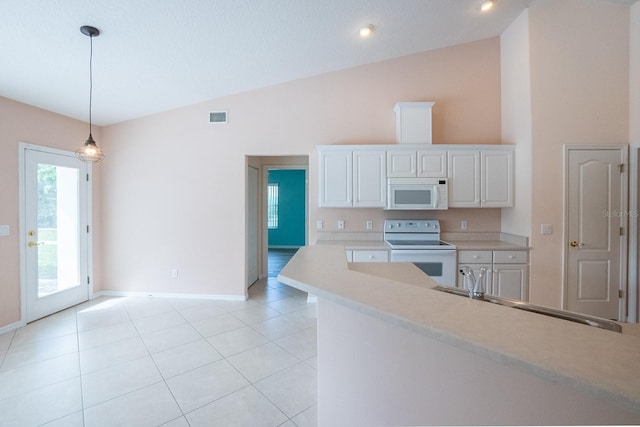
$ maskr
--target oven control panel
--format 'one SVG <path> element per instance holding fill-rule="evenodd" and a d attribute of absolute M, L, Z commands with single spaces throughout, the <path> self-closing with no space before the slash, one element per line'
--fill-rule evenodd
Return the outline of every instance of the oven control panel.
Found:
<path fill-rule="evenodd" d="M 440 225 L 438 220 L 385 220 L 384 226 L 385 232 L 422 233 L 440 233 Z"/>

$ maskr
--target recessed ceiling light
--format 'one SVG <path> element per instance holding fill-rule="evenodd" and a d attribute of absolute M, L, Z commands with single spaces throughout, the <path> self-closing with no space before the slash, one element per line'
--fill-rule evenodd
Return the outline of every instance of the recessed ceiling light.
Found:
<path fill-rule="evenodd" d="M 369 36 L 370 36 L 374 29 L 374 25 L 370 24 L 360 28 L 359 33 L 361 37 L 365 38 Z"/>
<path fill-rule="evenodd" d="M 486 12 L 493 8 L 494 4 L 494 0 L 485 0 L 487 1 L 483 1 L 481 5 L 481 11 Z"/>

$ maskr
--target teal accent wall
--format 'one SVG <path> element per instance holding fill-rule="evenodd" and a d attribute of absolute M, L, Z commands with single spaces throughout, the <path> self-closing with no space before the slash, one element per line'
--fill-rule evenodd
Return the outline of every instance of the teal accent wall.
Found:
<path fill-rule="evenodd" d="M 297 247 L 305 245 L 305 193 L 306 189 L 305 180 L 306 170 L 294 170 L 285 169 L 281 170 L 268 170 L 268 183 L 279 183 L 279 227 L 276 229 L 268 229 L 268 247 Z"/>

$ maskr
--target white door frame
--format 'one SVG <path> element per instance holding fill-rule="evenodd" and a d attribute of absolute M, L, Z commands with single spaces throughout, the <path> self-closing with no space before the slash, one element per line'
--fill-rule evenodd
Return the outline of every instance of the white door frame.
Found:
<path fill-rule="evenodd" d="M 67 156 L 75 156 L 73 152 L 42 146 L 21 142 L 18 143 L 19 179 L 19 240 L 20 272 L 20 285 L 21 315 L 19 325 L 23 327 L 26 323 L 27 284 L 26 283 L 26 247 L 27 243 L 26 238 L 26 201 L 25 192 L 26 188 L 25 171 L 25 162 L 27 150 L 37 151 Z M 92 221 L 93 216 L 92 209 L 92 164 L 87 164 L 87 171 L 89 177 L 90 183 L 88 187 L 87 202 L 87 213 L 89 228 L 89 232 L 87 236 L 87 273 L 89 278 L 90 284 L 88 288 L 88 296 L 89 300 L 93 299 L 93 286 L 94 282 L 93 267 L 93 225 Z"/>
<path fill-rule="evenodd" d="M 624 229 L 624 235 L 620 237 L 620 288 L 624 293 L 618 304 L 619 311 L 618 318 L 622 321 L 626 321 L 627 317 L 626 309 L 629 291 L 627 293 L 628 259 L 628 243 L 630 232 L 628 217 L 629 217 L 629 193 L 628 189 L 629 183 L 629 145 L 569 145 L 565 144 L 563 147 L 564 151 L 564 179 L 563 188 L 564 196 L 563 215 L 564 219 L 563 244 L 563 273 L 562 304 L 563 308 L 567 308 L 568 288 L 568 270 L 567 266 L 569 254 L 567 249 L 569 245 L 568 227 L 569 201 L 568 187 L 569 177 L 569 152 L 573 150 L 620 150 L 622 155 L 622 161 L 624 168 L 621 190 L 621 209 L 623 212 L 621 216 L 621 225 Z"/>
<path fill-rule="evenodd" d="M 640 209 L 639 203 L 640 189 L 640 176 L 639 172 L 640 146 L 636 145 L 630 146 L 629 165 L 629 237 L 629 253 L 628 299 L 628 316 L 627 321 L 633 323 L 638 323 L 639 319 L 640 302 L 639 293 L 640 268 L 639 263 L 639 237 L 638 216 Z"/>

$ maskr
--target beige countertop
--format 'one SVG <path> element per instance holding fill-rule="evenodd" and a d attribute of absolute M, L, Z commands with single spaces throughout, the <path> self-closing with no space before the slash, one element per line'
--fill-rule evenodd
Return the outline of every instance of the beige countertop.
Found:
<path fill-rule="evenodd" d="M 338 245 L 343 246 L 347 250 L 390 250 L 390 246 L 383 240 L 323 240 L 316 243 L 318 245 Z"/>
<path fill-rule="evenodd" d="M 624 406 L 640 413 L 640 338 L 634 333 L 615 333 L 562 320 L 447 294 L 429 289 L 430 285 L 437 285 L 428 276 L 420 277 L 418 268 L 408 263 L 348 264 L 344 255 L 344 245 L 324 244 L 301 248 L 277 277 L 281 282 L 374 316 L 390 323 L 442 341 L 498 362 L 532 373 L 550 381 L 559 381 Z"/>
<path fill-rule="evenodd" d="M 457 250 L 528 250 L 528 247 L 509 242 L 498 240 L 449 240 L 448 242 L 455 245 Z"/>
<path fill-rule="evenodd" d="M 498 240 L 447 240 L 447 242 L 455 245 L 458 250 L 528 250 L 528 247 L 509 242 Z M 382 240 L 322 240 L 315 243 L 318 245 L 338 245 L 342 246 L 347 250 L 390 250 L 391 248 L 387 243 Z"/>

